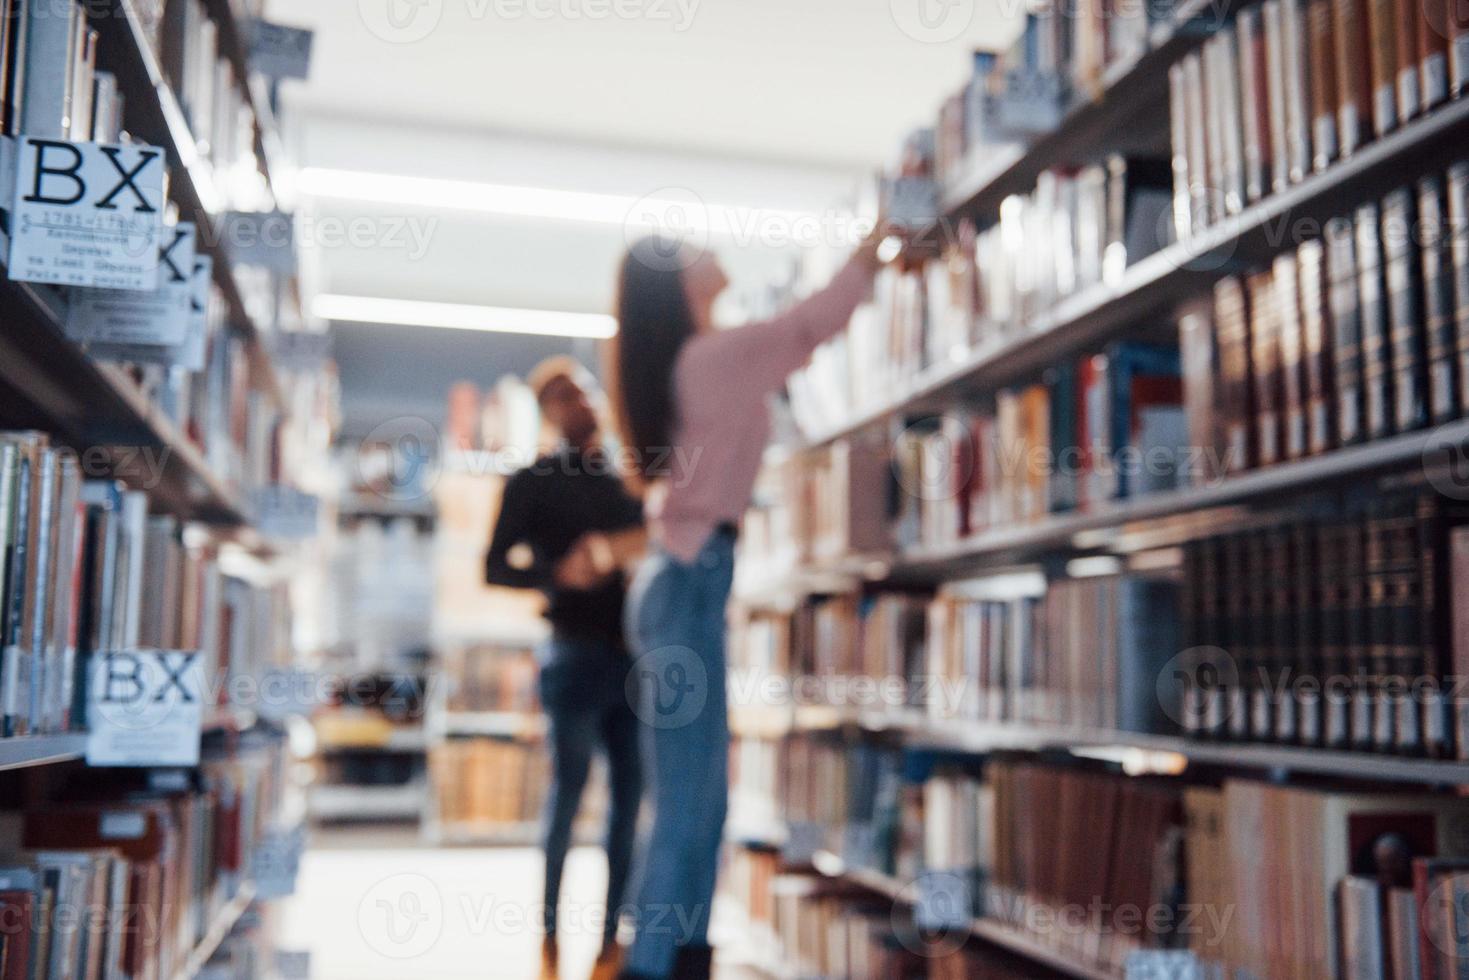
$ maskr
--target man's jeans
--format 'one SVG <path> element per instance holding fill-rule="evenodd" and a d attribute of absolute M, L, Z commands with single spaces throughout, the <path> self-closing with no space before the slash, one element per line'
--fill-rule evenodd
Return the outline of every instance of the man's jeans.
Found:
<path fill-rule="evenodd" d="M 608 867 L 608 885 L 604 941 L 615 938 L 635 845 L 637 820 L 642 790 L 642 772 L 637 719 L 625 695 L 628 660 L 621 652 L 588 640 L 554 637 L 541 648 L 540 697 L 549 722 L 549 746 L 552 764 L 552 779 L 544 813 L 545 889 L 544 927 L 547 937 L 556 935 L 560 888 L 565 860 L 572 840 L 574 824 L 594 755 L 600 745 L 608 761 L 609 805 L 605 843 Z"/>

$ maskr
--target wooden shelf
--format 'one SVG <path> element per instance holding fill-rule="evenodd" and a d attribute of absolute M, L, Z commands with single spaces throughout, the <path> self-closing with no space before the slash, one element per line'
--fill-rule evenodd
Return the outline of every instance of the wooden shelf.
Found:
<path fill-rule="evenodd" d="M 1168 538 L 1143 534 L 1146 525 L 1217 508 L 1277 501 L 1282 495 L 1323 490 L 1356 480 L 1417 468 L 1428 470 L 1446 465 L 1445 448 L 1469 443 L 1469 419 L 1239 474 L 1208 485 L 1141 496 L 1082 513 L 1055 514 L 1034 522 L 1013 524 L 987 530 L 944 547 L 909 550 L 891 559 L 894 577 L 939 581 L 1002 562 L 1022 561 L 1049 551 L 1096 550 L 1116 546 L 1131 534 L 1139 543 L 1155 546 Z"/>
<path fill-rule="evenodd" d="M 93 360 L 64 335 L 64 298 L 55 291 L 9 280 L 0 281 L 0 316 L 7 328 L 0 332 L 0 426 L 39 428 L 80 451 L 106 446 L 112 474 L 134 488 L 150 492 L 156 505 L 182 519 L 238 526 L 246 521 L 244 503 L 207 464 L 200 451 L 119 367 Z"/>
<path fill-rule="evenodd" d="M 1228 218 L 1190 240 L 1174 243 L 1127 268 L 1119 282 L 1082 290 L 1027 326 L 983 346 L 963 359 L 927 370 L 901 398 L 854 413 L 853 417 L 805 441 L 803 448 L 819 447 L 899 416 L 940 412 L 957 397 L 1017 382 L 1057 361 L 1103 345 L 1150 318 L 1168 318 L 1179 304 L 1208 295 L 1219 278 L 1268 260 L 1295 241 L 1294 229 L 1307 238 L 1326 221 L 1382 196 L 1383 189 L 1403 185 L 1427 173 L 1445 168 L 1460 155 L 1469 133 L 1469 97 L 1439 107 L 1323 171 Z"/>
<path fill-rule="evenodd" d="M 1016 954 L 1030 961 L 1079 980 L 1117 980 L 1119 975 L 1102 967 L 1085 964 L 1045 945 L 1017 930 L 992 920 L 975 918 L 962 929 L 969 936 Z M 888 875 L 867 869 L 847 867 L 840 857 L 829 852 L 819 852 L 812 864 L 824 876 L 845 882 L 891 900 L 896 904 L 909 905 L 916 900 L 917 890 Z"/>
<path fill-rule="evenodd" d="M 87 737 L 86 733 L 69 733 L 56 735 L 23 736 L 0 740 L 0 771 L 46 765 L 79 759 L 84 755 Z"/>
<path fill-rule="evenodd" d="M 1053 131 L 1039 137 L 1026 147 L 1012 146 L 994 151 L 964 174 L 946 194 L 942 205 L 950 220 L 969 214 L 993 214 L 1006 196 L 1029 192 L 1041 174 L 1052 167 L 1084 163 L 1109 152 L 1136 150 L 1167 151 L 1167 69 L 1222 25 L 1249 0 L 1183 0 L 1169 22 L 1155 28 L 1148 48 L 1132 60 L 1112 65 L 1104 73 L 1100 91 L 1095 97 L 1076 100 Z"/>

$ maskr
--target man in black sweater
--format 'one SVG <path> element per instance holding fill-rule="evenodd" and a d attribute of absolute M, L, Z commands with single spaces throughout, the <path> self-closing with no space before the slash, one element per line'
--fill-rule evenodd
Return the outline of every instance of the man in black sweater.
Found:
<path fill-rule="evenodd" d="M 627 584 L 622 565 L 642 548 L 642 505 L 629 495 L 600 443 L 599 422 L 587 396 L 586 372 L 571 358 L 554 358 L 539 365 L 529 378 L 544 418 L 562 437 L 559 447 L 507 481 L 487 561 L 488 584 L 539 590 L 546 594 L 551 637 L 538 653 L 541 702 L 548 718 L 553 774 L 544 818 L 545 884 L 543 977 L 557 976 L 557 909 L 563 867 L 593 755 L 600 745 L 608 759 L 610 805 L 607 828 L 608 893 L 602 952 L 595 976 L 614 976 L 620 966 L 616 930 L 633 854 L 642 783 L 637 720 L 624 690 L 630 662 L 623 637 L 622 613 Z"/>

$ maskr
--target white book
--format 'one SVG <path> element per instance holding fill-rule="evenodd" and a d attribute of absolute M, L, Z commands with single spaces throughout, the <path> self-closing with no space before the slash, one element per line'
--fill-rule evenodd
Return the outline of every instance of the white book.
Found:
<path fill-rule="evenodd" d="M 24 42 L 17 96 L 19 102 L 20 132 L 26 136 L 63 140 L 70 137 L 70 99 L 74 78 L 75 40 L 82 14 L 78 6 L 71 4 L 66 15 L 58 16 L 57 0 L 22 0 L 28 8 L 24 30 Z"/>

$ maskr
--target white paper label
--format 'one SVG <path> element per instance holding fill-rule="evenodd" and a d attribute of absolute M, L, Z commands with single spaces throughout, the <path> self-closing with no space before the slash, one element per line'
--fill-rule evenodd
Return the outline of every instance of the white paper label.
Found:
<path fill-rule="evenodd" d="M 189 322 L 190 284 L 195 257 L 197 231 L 192 223 L 183 222 L 165 231 L 159 258 L 159 287 L 151 291 L 100 289 L 80 289 L 71 294 L 66 325 L 67 337 L 79 343 L 110 345 L 138 345 L 162 348 L 175 347 L 183 342 Z"/>
<path fill-rule="evenodd" d="M 264 835 L 251 855 L 250 876 L 255 886 L 257 898 L 267 900 L 289 897 L 295 893 L 301 857 L 305 847 L 305 829 L 299 827 L 291 831 L 271 830 Z"/>
<path fill-rule="evenodd" d="M 1460 93 L 1464 88 L 1469 87 L 1469 31 L 1465 31 L 1454 39 L 1452 51 L 1452 87 L 1455 94 Z"/>
<path fill-rule="evenodd" d="M 99 834 L 105 840 L 138 840 L 146 833 L 146 816 L 140 812 L 109 812 L 101 815 Z"/>
<path fill-rule="evenodd" d="M 163 150 L 143 145 L 113 146 L 22 137 L 18 143 L 8 270 L 12 280 L 70 286 L 152 291 L 159 283 L 158 249 L 163 233 L 165 162 Z"/>
<path fill-rule="evenodd" d="M 281 980 L 309 980 L 311 973 L 311 952 L 307 950 L 277 950 L 275 956 L 276 972 Z"/>
<path fill-rule="evenodd" d="M 1194 953 L 1183 951 L 1139 950 L 1129 954 L 1125 962 L 1125 980 L 1204 980 L 1206 974 L 1203 966 Z"/>
<path fill-rule="evenodd" d="M 193 766 L 198 765 L 203 716 L 203 666 L 197 651 L 136 650 L 93 654 L 89 666 L 87 763 L 96 766 Z"/>

